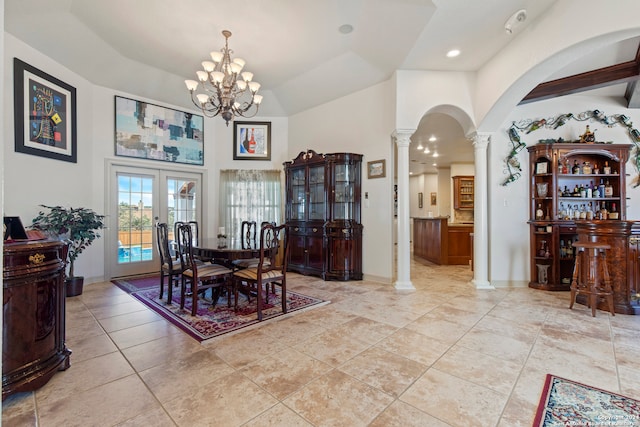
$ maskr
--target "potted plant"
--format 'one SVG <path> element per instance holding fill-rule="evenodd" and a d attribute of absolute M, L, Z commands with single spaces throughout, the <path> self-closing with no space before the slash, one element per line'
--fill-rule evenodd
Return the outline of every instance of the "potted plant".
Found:
<path fill-rule="evenodd" d="M 78 256 L 96 239 L 101 236 L 96 232 L 104 227 L 104 215 L 100 215 L 90 209 L 84 208 L 67 208 L 59 206 L 53 206 L 39 205 L 49 212 L 40 211 L 38 215 L 33 219 L 31 228 L 42 231 L 55 238 L 60 238 L 68 242 L 68 257 L 69 271 L 66 281 L 67 296 L 75 296 L 82 294 L 84 277 L 74 275 L 74 263 Z"/>

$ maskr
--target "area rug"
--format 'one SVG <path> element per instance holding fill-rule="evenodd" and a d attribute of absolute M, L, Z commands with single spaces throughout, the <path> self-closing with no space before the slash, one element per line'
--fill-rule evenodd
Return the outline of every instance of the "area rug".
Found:
<path fill-rule="evenodd" d="M 280 302 L 281 294 L 280 288 L 276 288 L 276 295 L 270 294 L 268 304 L 263 299 L 263 321 L 258 323 L 256 309 L 256 297 L 251 298 L 250 303 L 245 295 L 240 295 L 237 312 L 227 306 L 227 301 L 225 296 L 220 297 L 214 308 L 209 298 L 200 298 L 198 303 L 197 316 L 191 316 L 191 298 L 186 298 L 184 310 L 180 310 L 180 292 L 175 288 L 172 297 L 172 304 L 166 304 L 167 293 L 165 288 L 163 300 L 159 300 L 159 276 L 153 278 L 125 279 L 127 288 L 139 288 L 130 294 L 192 337 L 200 342 L 270 320 L 284 315 Z M 287 290 L 287 314 L 300 312 L 306 309 L 315 308 L 330 302 Z M 112 282 L 126 290 L 123 286 L 123 279 Z M 143 288 L 146 284 L 152 284 L 150 288 Z"/>
<path fill-rule="evenodd" d="M 112 280 L 114 284 L 123 290 L 129 293 L 152 288 L 159 287 L 160 280 L 159 275 L 155 274 L 156 275 L 148 275 L 144 276 L 120 279 L 116 279 Z M 165 277 L 165 283 L 167 282 L 168 278 Z M 166 283 L 165 288 L 166 290 Z"/>
<path fill-rule="evenodd" d="M 634 399 L 552 375 L 548 373 L 534 422 L 533 427 L 557 427 L 576 426 L 591 427 L 610 426 L 623 427 L 640 426 L 640 401 Z"/>

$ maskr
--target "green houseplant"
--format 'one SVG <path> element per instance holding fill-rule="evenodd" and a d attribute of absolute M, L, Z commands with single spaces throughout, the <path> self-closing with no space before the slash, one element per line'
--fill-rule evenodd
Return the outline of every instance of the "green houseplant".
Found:
<path fill-rule="evenodd" d="M 74 275 L 74 263 L 78 256 L 99 237 L 98 230 L 104 228 L 104 215 L 100 215 L 90 209 L 40 205 L 49 211 L 40 211 L 32 222 L 31 228 L 42 231 L 55 238 L 60 238 L 68 242 L 68 258 L 69 270 L 66 283 L 67 291 L 67 296 L 74 296 L 82 293 L 84 277 Z"/>

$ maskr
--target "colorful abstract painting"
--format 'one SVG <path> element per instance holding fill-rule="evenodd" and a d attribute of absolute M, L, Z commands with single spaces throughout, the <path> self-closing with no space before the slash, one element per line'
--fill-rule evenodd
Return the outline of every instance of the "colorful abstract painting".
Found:
<path fill-rule="evenodd" d="M 115 96 L 115 155 L 121 156 L 195 165 L 204 165 L 204 118 L 201 116 L 127 98 Z"/>

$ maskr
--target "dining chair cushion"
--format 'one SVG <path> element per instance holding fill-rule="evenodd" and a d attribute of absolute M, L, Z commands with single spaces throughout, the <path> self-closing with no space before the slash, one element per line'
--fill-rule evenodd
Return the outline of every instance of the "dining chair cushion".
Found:
<path fill-rule="evenodd" d="M 260 260 L 259 258 L 251 258 L 247 259 L 238 259 L 233 261 L 233 265 L 239 268 L 257 268 L 258 264 L 259 264 Z M 264 265 L 269 265 L 269 261 L 265 259 Z"/>
<path fill-rule="evenodd" d="M 246 268 L 248 269 L 240 270 L 234 273 L 234 277 L 236 277 L 240 279 L 244 279 L 257 280 L 258 276 L 258 268 Z M 267 279 L 273 279 L 284 276 L 279 270 L 270 270 L 262 273 L 262 278 L 264 282 Z"/>
<path fill-rule="evenodd" d="M 165 261 L 163 265 L 161 266 L 165 269 L 170 269 L 177 270 L 181 268 L 181 263 L 180 259 L 172 259 L 171 261 L 171 265 L 169 265 L 169 263 Z"/>
<path fill-rule="evenodd" d="M 208 278 L 206 277 L 218 276 L 226 274 L 231 274 L 233 271 L 224 266 L 216 264 L 203 264 L 202 266 L 198 266 L 198 277 L 202 280 Z M 191 278 L 194 274 L 192 269 L 188 269 L 183 272 L 183 276 L 184 275 Z"/>

